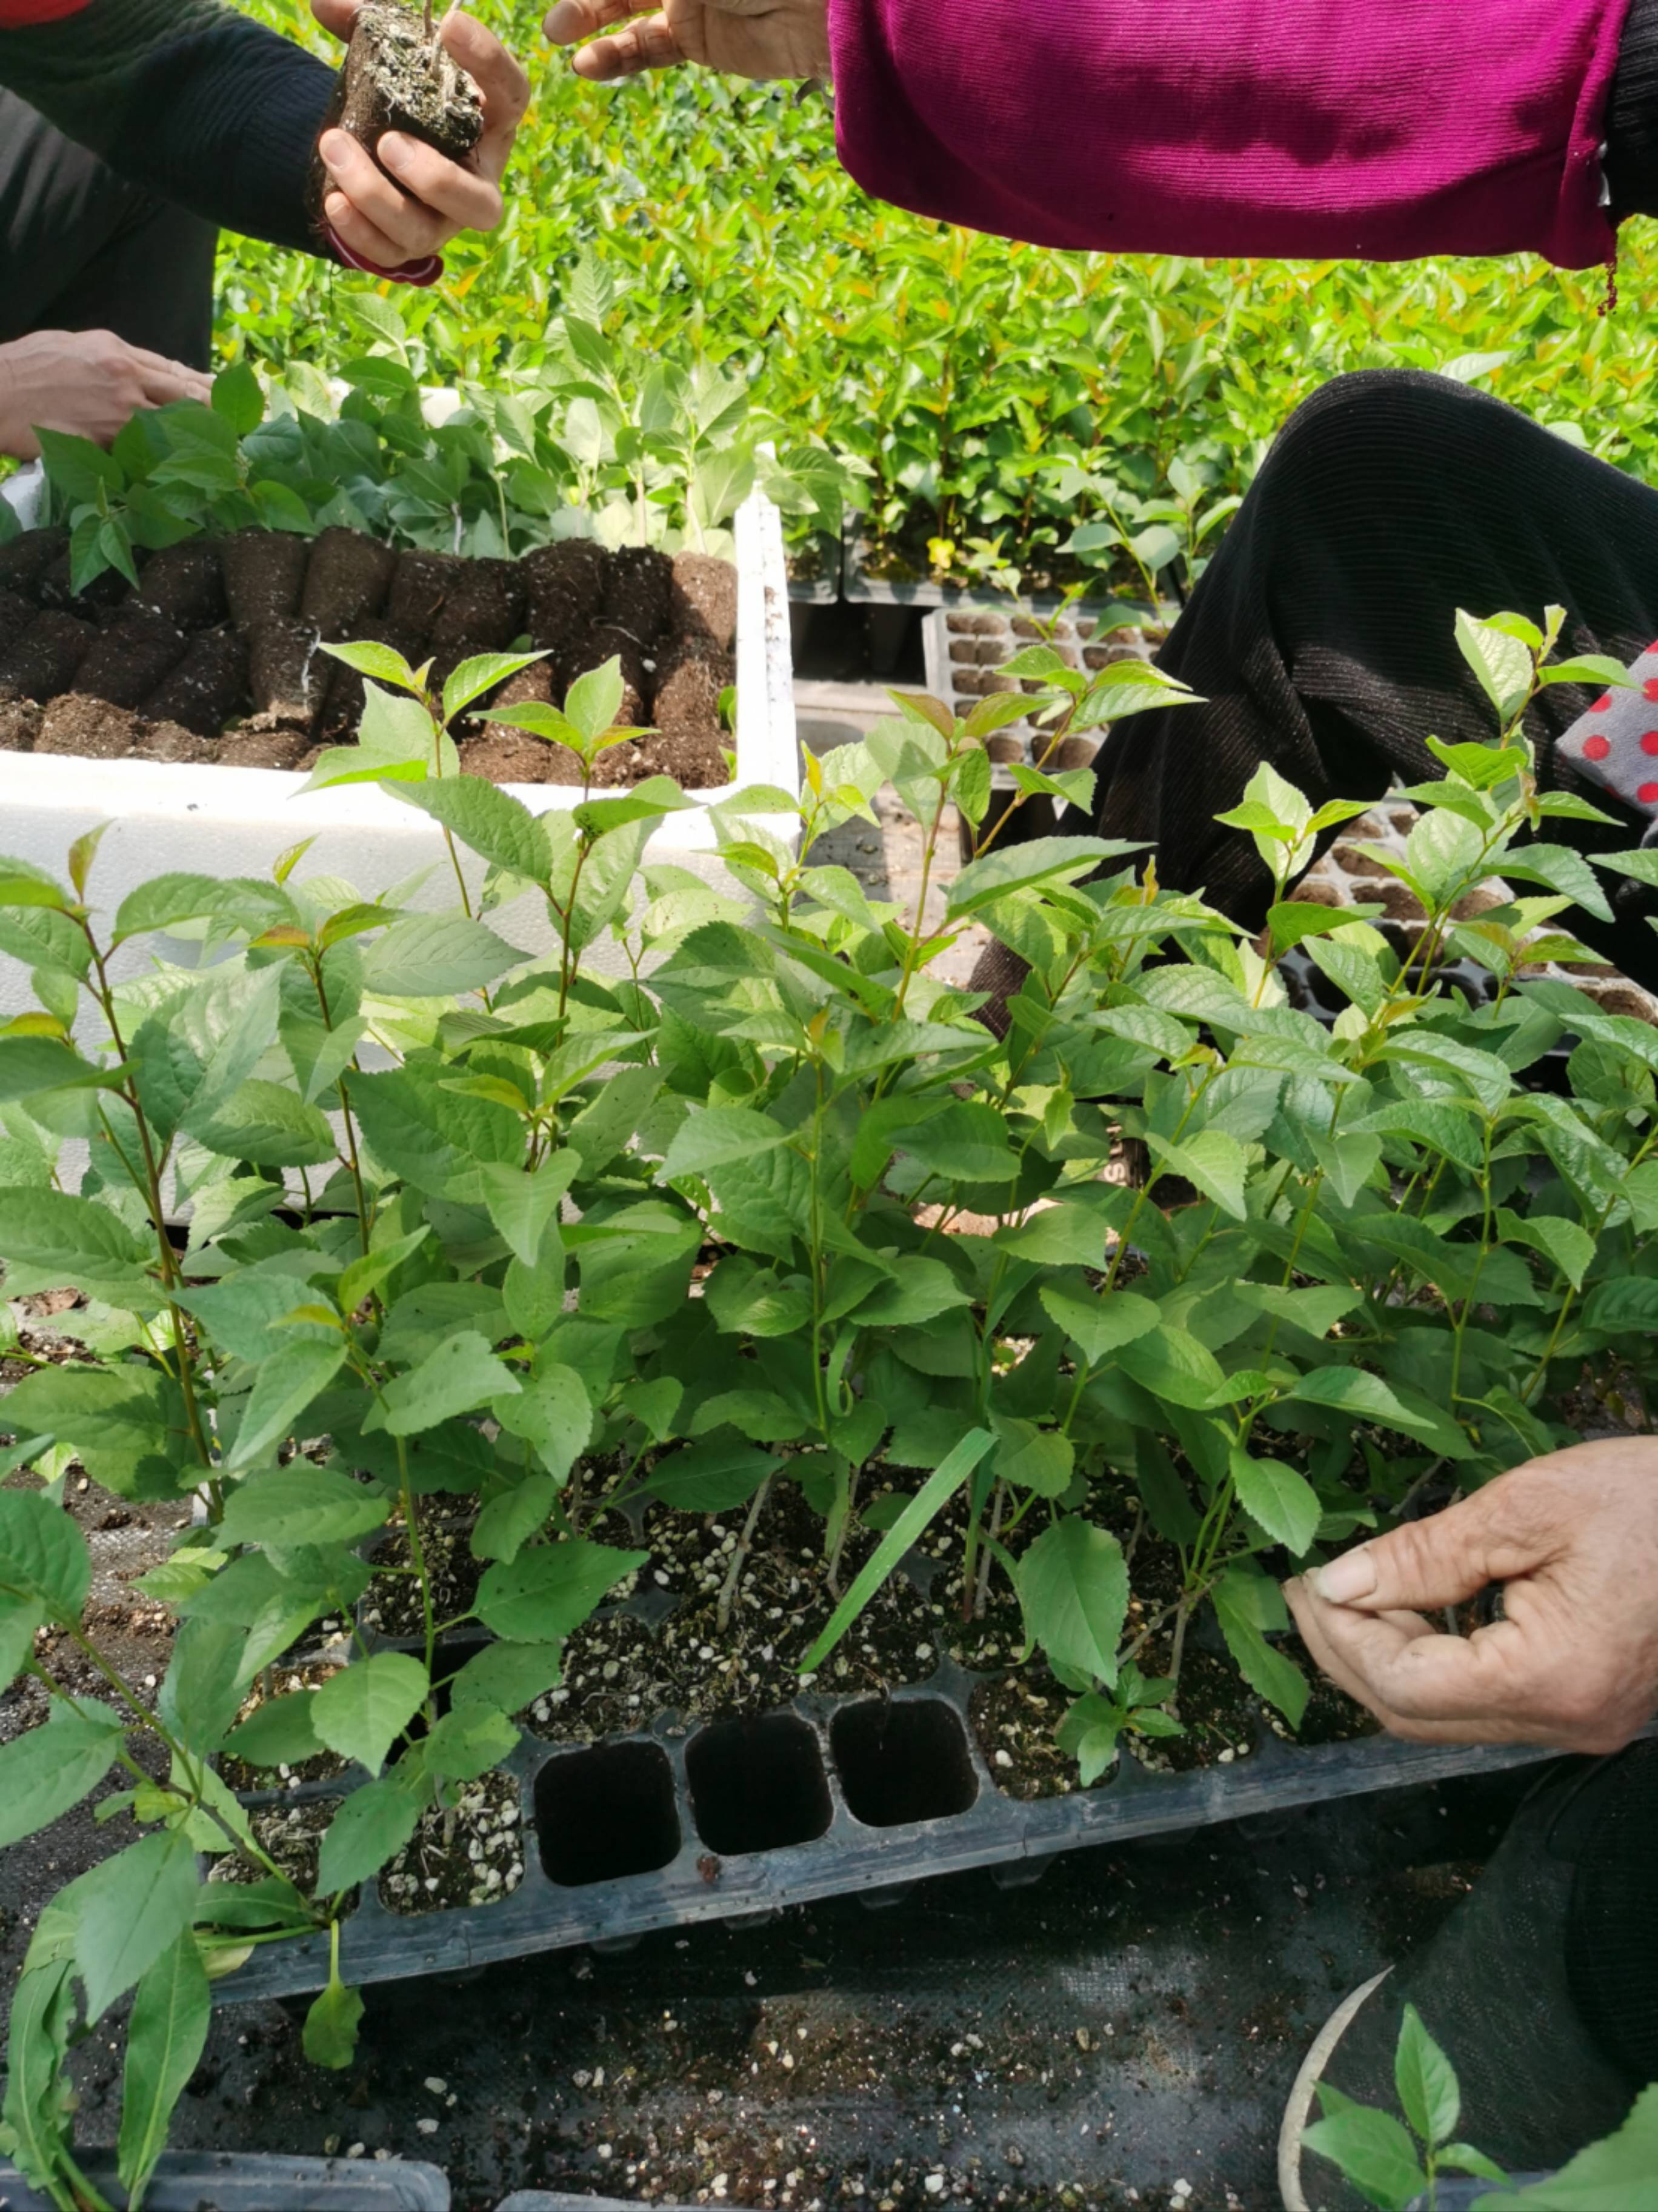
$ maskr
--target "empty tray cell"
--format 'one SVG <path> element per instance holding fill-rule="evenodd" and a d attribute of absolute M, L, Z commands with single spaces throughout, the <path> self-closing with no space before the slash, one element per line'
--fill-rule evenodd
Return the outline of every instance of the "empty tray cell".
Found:
<path fill-rule="evenodd" d="M 687 1745 L 686 1764 L 694 1815 L 699 1836 L 714 1851 L 723 1856 L 765 1851 L 814 1840 L 827 1832 L 834 1812 L 817 1739 L 809 1724 L 796 1716 L 779 1713 L 721 1723 L 701 1731 Z"/>
<path fill-rule="evenodd" d="M 979 1790 L 962 1721 L 952 1707 L 937 1699 L 872 1700 L 841 1711 L 832 1722 L 831 1745 L 849 1810 L 870 1827 L 890 1827 L 957 1815 L 972 1808 Z"/>
<path fill-rule="evenodd" d="M 543 1865 L 550 1881 L 562 1887 L 575 1887 L 659 1870 L 679 1853 L 681 1837 L 671 1769 L 665 1753 L 653 1742 L 631 1741 L 596 1747 L 553 1759 L 541 1769 L 535 1784 L 535 1815 Z"/>

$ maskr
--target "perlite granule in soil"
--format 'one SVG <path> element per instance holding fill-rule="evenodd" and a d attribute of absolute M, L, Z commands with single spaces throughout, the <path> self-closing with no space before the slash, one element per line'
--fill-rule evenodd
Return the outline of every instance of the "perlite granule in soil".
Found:
<path fill-rule="evenodd" d="M 487 1905 L 509 1896 L 523 1881 L 525 1844 L 517 1781 L 508 1774 L 495 1772 L 461 1788 L 456 1805 L 449 1809 L 435 1808 L 424 1812 L 411 1839 L 379 1879 L 382 1902 L 395 1913 L 412 1915 Z"/>

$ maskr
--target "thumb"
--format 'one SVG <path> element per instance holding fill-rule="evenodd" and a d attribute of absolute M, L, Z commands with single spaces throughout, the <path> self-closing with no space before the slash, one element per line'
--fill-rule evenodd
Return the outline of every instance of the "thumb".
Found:
<path fill-rule="evenodd" d="M 1341 1555 L 1309 1577 L 1315 1594 L 1325 1601 L 1373 1612 L 1432 1610 L 1455 1605 L 1474 1595 L 1492 1582 L 1523 1571 L 1526 1562 L 1516 1559 L 1512 1531 L 1502 1528 L 1501 1480 L 1436 1514 L 1402 1526 Z"/>

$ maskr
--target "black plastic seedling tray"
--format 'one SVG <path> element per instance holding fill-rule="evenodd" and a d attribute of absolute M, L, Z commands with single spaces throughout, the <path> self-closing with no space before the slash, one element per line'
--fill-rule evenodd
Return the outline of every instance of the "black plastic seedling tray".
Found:
<path fill-rule="evenodd" d="M 890 582 L 870 575 L 865 565 L 869 544 L 863 533 L 861 514 L 848 514 L 843 536 L 841 595 L 851 603 L 914 608 L 979 609 L 1007 614 L 1056 612 L 1065 603 L 1063 593 L 1051 592 L 1012 595 L 981 584 L 939 583 L 930 579 Z M 1170 605 L 1157 619 L 1171 623 L 1179 608 Z M 1143 618 L 1154 619 L 1147 611 Z"/>
<path fill-rule="evenodd" d="M 163 2154 L 144 2197 L 145 2212 L 450 2212 L 451 2190 L 446 2176 L 433 2165 L 413 2161 L 326 2160 L 247 2154 L 181 2152 Z M 54 2212 L 51 2199 L 27 2186 L 12 2166 L 0 2162 L 0 2212 Z M 125 2207 L 128 2199 L 117 2178 L 113 2154 L 92 2153 L 80 2161 L 88 2177 L 114 2207 Z"/>
<path fill-rule="evenodd" d="M 969 1702 L 979 1678 L 947 1660 L 928 1681 L 882 1696 L 804 1694 L 790 1706 L 756 1717 L 689 1725 L 666 1714 L 640 1732 L 585 1746 L 552 1744 L 526 1735 L 504 1767 L 519 1783 L 525 1873 L 518 1888 L 484 1905 L 411 1915 L 390 1911 L 371 1884 L 342 1929 L 341 1973 L 354 1985 L 446 1972 L 583 1944 L 623 1945 L 653 1931 L 709 1922 L 756 1923 L 793 1905 L 841 1894 L 895 1904 L 913 1884 L 932 1876 L 983 1868 L 1004 1887 L 1036 1880 L 1054 1855 L 1405 1785 L 1520 1766 L 1552 1755 L 1534 1747 L 1470 1748 L 1404 1743 L 1379 1736 L 1321 1747 L 1286 1745 L 1257 1712 L 1252 1748 L 1227 1764 L 1182 1774 L 1150 1771 L 1125 1752 L 1112 1778 L 1092 1790 L 1023 1802 L 999 1790 L 969 1726 Z M 300 1994 L 326 1982 L 329 1942 L 321 1936 L 265 1947 L 215 1990 L 224 2002 Z M 353 1785 L 347 1778 L 248 1798 L 260 1806 L 338 1796 Z"/>

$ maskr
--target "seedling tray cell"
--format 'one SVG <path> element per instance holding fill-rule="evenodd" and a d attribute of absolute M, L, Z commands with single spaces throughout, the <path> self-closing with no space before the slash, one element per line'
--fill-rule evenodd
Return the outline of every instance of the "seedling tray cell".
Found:
<path fill-rule="evenodd" d="M 371 1885 L 342 1929 L 341 1973 L 353 1984 L 447 1972 L 580 1944 L 631 1942 L 649 1932 L 709 1922 L 750 1922 L 823 1897 L 859 1894 L 873 1904 L 933 1875 L 985 1868 L 1005 1884 L 1034 1878 L 1054 1855 L 1084 1846 L 1186 1832 L 1215 1823 L 1386 1789 L 1521 1766 L 1552 1755 L 1534 1747 L 1463 1748 L 1374 1738 L 1307 1748 L 1284 1743 L 1257 1714 L 1253 1749 L 1230 1764 L 1185 1773 L 1152 1772 L 1125 1753 L 1112 1779 L 1095 1790 L 1026 1802 L 999 1790 L 973 1735 L 969 1705 L 978 1677 L 946 1661 L 928 1681 L 879 1697 L 804 1694 L 788 1707 L 760 1717 L 689 1724 L 665 1713 L 641 1731 L 592 1744 L 550 1744 L 525 1735 L 506 1766 L 519 1786 L 525 1872 L 519 1887 L 490 1904 L 410 1917 L 388 1911 Z M 328 1973 L 328 1939 L 269 1945 L 215 1990 L 226 2002 L 293 1995 L 323 1986 Z M 339 1780 L 307 1784 L 281 1800 L 341 1794 Z"/>

